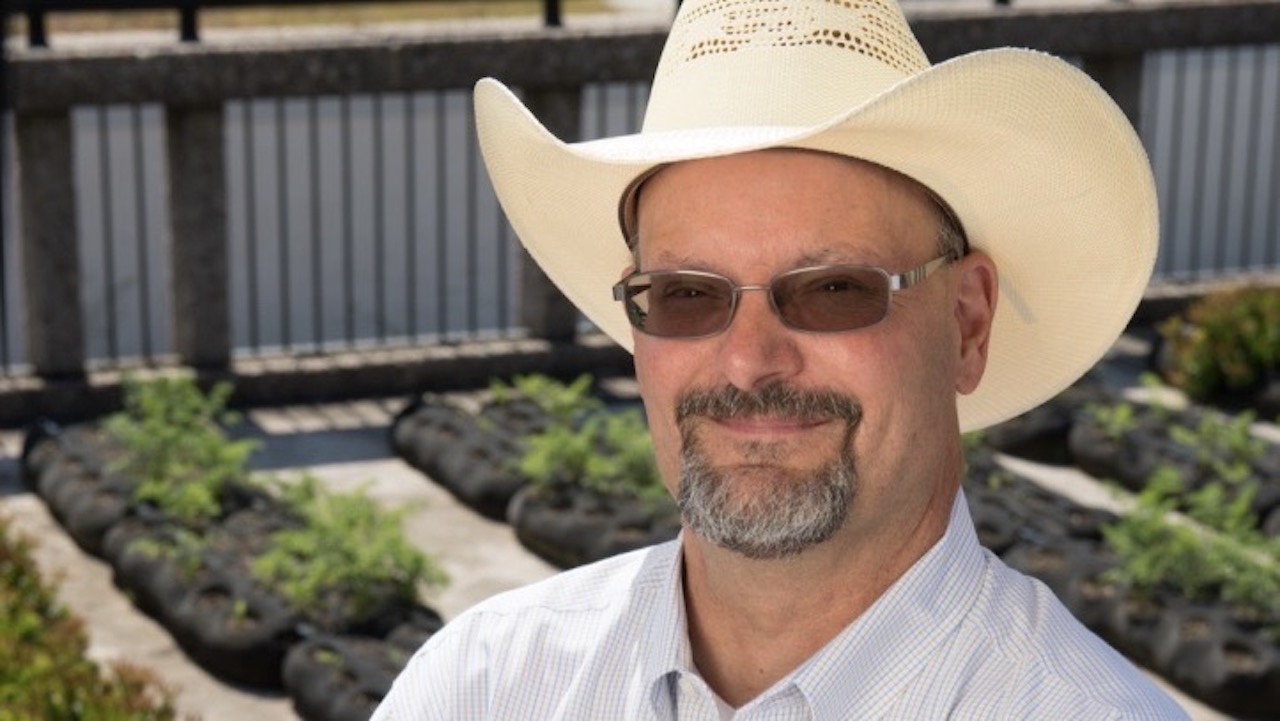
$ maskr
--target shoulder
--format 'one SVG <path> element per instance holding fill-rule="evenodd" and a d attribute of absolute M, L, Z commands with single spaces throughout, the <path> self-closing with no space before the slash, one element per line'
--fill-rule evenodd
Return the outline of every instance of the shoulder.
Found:
<path fill-rule="evenodd" d="M 374 719 L 442 719 L 503 717 L 499 707 L 506 703 L 527 709 L 564 695 L 580 681 L 585 669 L 616 666 L 623 660 L 602 654 L 621 654 L 631 645 L 627 640 L 644 634 L 650 614 L 661 613 L 663 597 L 676 575 L 679 556 L 678 542 L 669 542 L 566 571 L 534 584 L 494 596 L 465 611 L 429 639 L 400 674 Z"/>
<path fill-rule="evenodd" d="M 489 621 L 509 617 L 527 617 L 587 614 L 595 613 L 625 601 L 630 595 L 645 588 L 658 588 L 669 582 L 679 555 L 678 542 L 672 541 L 605 559 L 588 565 L 564 571 L 539 582 L 498 594 L 472 607 L 462 614 L 450 625 Z"/>
<path fill-rule="evenodd" d="M 999 690 L 992 698 L 999 698 L 1003 709 L 992 709 L 1002 718 L 1105 719 L 1186 719 L 1186 713 L 1144 673 L 1079 622 L 1043 583 L 1010 568 L 991 555 L 989 580 L 966 629 L 973 642 L 988 649 L 985 674 Z"/>

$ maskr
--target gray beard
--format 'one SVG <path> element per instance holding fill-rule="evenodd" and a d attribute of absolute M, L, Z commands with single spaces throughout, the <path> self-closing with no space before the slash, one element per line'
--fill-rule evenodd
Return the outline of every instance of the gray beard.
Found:
<path fill-rule="evenodd" d="M 857 492 L 857 474 L 851 439 L 862 414 L 858 402 L 833 393 L 810 393 L 772 386 L 750 395 L 732 388 L 683 398 L 676 414 L 682 437 L 682 476 L 677 500 L 687 527 L 710 542 L 753 559 L 775 559 L 795 555 L 829 539 L 844 525 Z M 749 473 L 772 473 L 776 476 L 748 495 L 735 492 L 734 469 L 714 467 L 704 454 L 689 419 L 693 416 L 730 417 L 763 414 L 809 419 L 844 418 L 847 428 L 839 456 L 806 477 L 782 468 L 777 449 L 767 444 L 749 444 L 742 460 Z"/>

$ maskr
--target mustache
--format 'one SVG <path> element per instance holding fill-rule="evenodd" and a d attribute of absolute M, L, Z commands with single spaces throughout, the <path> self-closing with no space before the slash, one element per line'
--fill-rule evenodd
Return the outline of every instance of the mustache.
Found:
<path fill-rule="evenodd" d="M 857 424 L 862 416 L 862 406 L 855 398 L 829 390 L 802 390 L 780 383 L 767 386 L 755 391 L 744 391 L 733 386 L 703 391 L 692 391 L 682 396 L 677 403 L 676 418 L 678 423 L 695 416 L 723 419 L 750 417 L 764 415 L 791 418 L 805 421 L 842 420 L 852 426 Z"/>

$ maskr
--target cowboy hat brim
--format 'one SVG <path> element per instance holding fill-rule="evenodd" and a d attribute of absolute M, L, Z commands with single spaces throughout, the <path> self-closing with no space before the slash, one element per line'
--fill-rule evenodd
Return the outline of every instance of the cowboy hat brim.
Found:
<path fill-rule="evenodd" d="M 496 193 L 517 235 L 543 271 L 594 325 L 630 351 L 632 329 L 610 290 L 631 261 L 619 222 L 619 203 L 632 181 L 661 164 L 780 147 L 815 149 L 872 161 L 914 178 L 945 200 L 962 221 L 972 246 L 991 254 L 999 271 L 1001 296 L 993 326 L 987 370 L 977 391 L 957 398 L 961 429 L 976 431 L 1039 405 L 1075 381 L 1103 356 L 1126 326 L 1149 281 L 1159 241 L 1155 187 L 1146 153 L 1123 113 L 1091 78 L 1065 62 L 1036 51 L 1005 48 L 971 53 L 924 69 L 830 120 L 810 127 L 717 127 L 642 133 L 588 142 L 564 143 L 547 131 L 505 86 L 486 78 L 474 89 L 478 139 Z"/>

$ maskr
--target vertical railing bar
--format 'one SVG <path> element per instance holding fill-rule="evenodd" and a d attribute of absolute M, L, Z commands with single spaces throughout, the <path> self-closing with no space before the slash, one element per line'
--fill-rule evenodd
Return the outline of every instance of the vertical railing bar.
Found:
<path fill-rule="evenodd" d="M 405 98 L 404 143 L 405 147 L 405 239 L 406 337 L 416 340 L 419 330 L 417 325 L 416 302 L 417 225 L 416 206 L 416 112 L 415 97 L 413 93 L 406 91 Z"/>
<path fill-rule="evenodd" d="M 323 330 L 323 279 L 320 182 L 320 156 L 318 98 L 312 96 L 308 101 L 309 166 L 310 176 L 309 180 L 311 223 L 311 266 L 312 274 L 311 283 L 312 319 L 312 345 L 318 351 L 324 347 Z"/>
<path fill-rule="evenodd" d="M 497 270 L 498 314 L 497 323 L 500 333 L 508 336 L 512 335 L 510 327 L 511 320 L 509 286 L 511 272 L 510 267 L 511 241 L 508 224 L 500 204 L 494 202 L 494 213 L 496 217 L 497 238 Z"/>
<path fill-rule="evenodd" d="M 597 138 L 607 137 L 608 133 L 608 110 L 607 99 L 608 101 L 607 85 L 603 83 L 596 84 L 597 96 L 597 112 L 595 136 Z"/>
<path fill-rule="evenodd" d="M 385 242 L 385 220 L 386 202 L 383 187 L 384 160 L 383 155 L 383 110 L 384 94 L 378 93 L 373 96 L 373 149 L 372 168 L 373 178 L 374 252 L 375 336 L 380 343 L 387 340 L 385 262 L 386 253 Z"/>
<path fill-rule="evenodd" d="M 198 42 L 199 39 L 197 9 L 195 2 L 184 2 L 179 4 L 180 33 L 180 37 L 183 42 Z"/>
<path fill-rule="evenodd" d="M 497 304 L 498 309 L 497 326 L 501 335 L 509 337 L 515 335 L 511 329 L 512 315 L 510 306 L 511 300 L 510 288 L 511 276 L 511 261 L 512 246 L 508 223 L 500 203 L 494 202 L 493 206 L 498 237 L 497 246 Z"/>
<path fill-rule="evenodd" d="M 1268 170 L 1269 180 L 1267 186 L 1272 192 L 1274 197 L 1280 177 L 1280 132 L 1274 132 L 1272 140 L 1272 151 L 1273 157 Z M 1280 238 L 1280 203 L 1273 202 L 1269 204 L 1266 232 L 1263 237 L 1267 239 Z M 1265 262 L 1268 267 L 1274 269 L 1280 259 L 1280 242 L 1273 242 L 1264 243 L 1267 249 Z M 1277 75 L 1276 97 L 1280 98 L 1280 71 Z M 1280 113 L 1280 99 L 1275 106 L 1277 113 Z M 1274 47 L 1276 54 L 1280 56 L 1280 47 Z"/>
<path fill-rule="evenodd" d="M 47 37 L 47 26 L 45 13 L 42 10 L 35 9 L 27 11 L 28 33 L 28 43 L 30 47 L 35 47 L 40 48 L 47 47 L 48 42 Z"/>
<path fill-rule="evenodd" d="M 1253 49 L 1255 61 L 1254 65 L 1253 92 L 1248 94 L 1253 99 L 1246 142 L 1246 171 L 1244 175 L 1245 207 L 1241 236 L 1249 245 L 1252 257 L 1255 208 L 1253 201 L 1257 194 L 1248 192 L 1255 187 L 1253 183 L 1259 173 L 1258 154 L 1261 137 L 1261 126 L 1263 82 L 1265 66 L 1262 62 L 1265 48 Z"/>
<path fill-rule="evenodd" d="M 1205 196 L 1203 182 L 1203 175 L 1207 161 L 1207 145 L 1206 130 L 1208 126 L 1210 105 L 1208 99 L 1211 89 L 1211 72 L 1212 56 L 1206 51 L 1201 51 L 1201 88 L 1198 130 L 1193 170 L 1193 176 L 1201 184 L 1194 194 L 1196 201 L 1191 205 L 1192 219 L 1189 226 L 1193 234 L 1199 234 Z M 1193 273 L 1200 277 L 1204 276 L 1202 264 L 1201 242 L 1192 242 L 1192 252 L 1191 265 Z"/>
<path fill-rule="evenodd" d="M 247 98 L 243 102 L 242 107 L 244 174 L 246 266 L 246 290 L 248 310 L 248 331 L 250 348 L 256 355 L 260 350 L 258 288 L 258 267 L 257 258 L 255 185 L 254 140 L 252 100 Z"/>
<path fill-rule="evenodd" d="M 291 328 L 290 238 L 288 194 L 287 139 L 284 131 L 285 119 L 285 102 L 283 98 L 275 98 L 277 162 L 277 198 L 279 261 L 279 280 L 281 337 L 281 347 L 289 351 L 293 346 L 293 336 Z"/>
<path fill-rule="evenodd" d="M 472 336 L 478 335 L 479 327 L 479 257 L 478 249 L 479 239 L 478 218 L 478 196 L 476 185 L 478 178 L 477 157 L 479 152 L 474 123 L 465 122 L 466 177 L 462 187 L 466 188 L 467 262 L 467 324 Z M 474 101 L 471 94 L 467 94 L 467 118 L 474 117 Z"/>
<path fill-rule="evenodd" d="M 340 146 L 341 168 L 339 175 L 341 181 L 342 203 L 344 213 L 342 246 L 343 266 L 344 333 L 347 346 L 353 345 L 355 332 L 354 273 L 353 265 L 354 259 L 354 206 L 351 194 L 353 186 L 353 162 L 351 145 L 350 96 L 344 94 L 339 97 L 340 109 Z"/>
<path fill-rule="evenodd" d="M 1224 127 L 1232 120 L 1236 96 L 1238 61 L 1238 52 L 1233 50 L 1225 51 L 1224 59 L 1228 66 L 1224 101 L 1222 105 L 1224 130 L 1223 134 L 1223 146 L 1220 156 L 1225 167 L 1233 157 L 1234 128 Z M 1218 273 L 1225 271 L 1227 262 L 1227 244 L 1233 240 L 1227 236 L 1228 210 L 1231 201 L 1232 177 L 1224 171 L 1222 181 L 1218 185 L 1218 211 L 1214 269 Z M 1234 244 L 1239 245 L 1239 237 Z"/>
<path fill-rule="evenodd" d="M 442 90 L 436 92 L 436 176 L 437 201 L 436 206 L 436 224 L 437 228 L 436 247 L 437 328 L 438 337 L 443 341 L 447 334 L 447 259 L 446 237 L 447 227 L 445 212 L 447 200 L 446 188 L 447 174 L 447 148 L 445 127 L 446 117 L 445 102 L 447 91 Z"/>
<path fill-rule="evenodd" d="M 150 284 L 149 253 L 150 242 L 147 230 L 146 199 L 146 171 L 142 143 L 143 132 L 140 105 L 135 103 L 132 107 L 134 163 L 137 178 L 136 208 L 138 229 L 138 268 L 140 295 L 139 317 L 143 356 L 149 361 L 153 359 L 154 351 L 151 333 L 151 319 L 149 299 Z"/>
<path fill-rule="evenodd" d="M 9 261 L 9 243 L 10 239 L 5 220 L 10 217 L 11 209 L 8 205 L 9 194 L 3 190 L 12 187 L 13 177 L 6 162 L 9 157 L 10 126 L 7 97 L 0 91 L 0 377 L 11 375 L 13 360 L 11 354 L 8 292 L 11 286 L 8 275 Z M 6 59 L 0 54 L 0 90 L 7 84 L 3 75 Z M 0 38 L 0 53 L 6 52 L 4 40 Z"/>
<path fill-rule="evenodd" d="M 107 327 L 107 356 L 113 361 L 119 361 L 117 310 L 117 300 L 115 290 L 115 265 L 113 220 L 112 207 L 114 200 L 109 174 L 110 157 L 107 121 L 108 106 L 99 106 L 97 115 L 99 136 L 99 151 L 100 161 L 99 174 L 102 185 L 103 229 L 103 240 L 104 256 L 103 261 L 105 300 L 105 319 Z"/>
<path fill-rule="evenodd" d="M 627 89 L 627 133 L 633 133 L 637 131 L 637 110 L 640 100 L 640 84 L 633 82 L 628 84 Z"/>
<path fill-rule="evenodd" d="M 1149 53 L 1144 56 L 1142 84 L 1142 98 L 1139 117 L 1142 127 L 1139 132 L 1150 157 L 1159 157 L 1158 147 L 1161 139 L 1159 119 L 1157 115 L 1160 98 L 1157 73 L 1158 67 L 1158 58 Z M 1156 275 L 1166 272 L 1169 261 L 1168 255 L 1165 251 L 1165 241 L 1169 230 L 1164 222 L 1159 223 L 1160 244 L 1157 260 Z M 1161 203 L 1161 209 L 1167 204 Z"/>
<path fill-rule="evenodd" d="M 544 0 L 544 25 L 547 27 L 560 27 L 562 23 L 560 0 Z"/>
<path fill-rule="evenodd" d="M 1185 83 L 1187 63 L 1185 50 L 1176 52 L 1172 57 L 1173 77 L 1172 88 L 1173 92 L 1170 134 L 1172 152 L 1169 189 L 1168 194 L 1171 202 L 1166 205 L 1170 210 L 1170 221 L 1173 220 L 1173 209 L 1178 207 L 1181 186 L 1184 154 L 1180 151 L 1183 139 L 1183 116 L 1186 103 Z M 1170 270 L 1172 271 L 1180 254 L 1175 252 L 1170 259 Z M 1170 228 L 1177 228 L 1173 222 L 1163 224 Z M 1176 244 L 1171 250 L 1176 251 L 1182 250 Z M 1177 239 L 1171 235 L 1170 241 Z"/>

